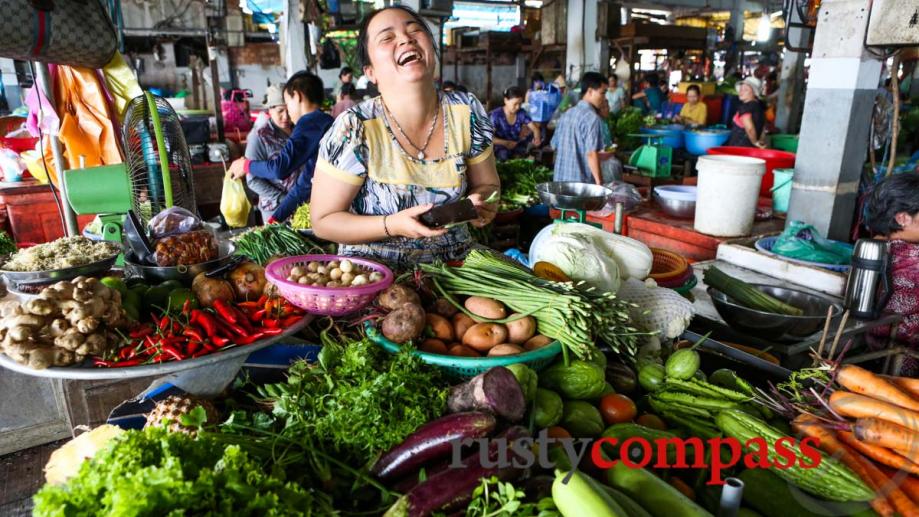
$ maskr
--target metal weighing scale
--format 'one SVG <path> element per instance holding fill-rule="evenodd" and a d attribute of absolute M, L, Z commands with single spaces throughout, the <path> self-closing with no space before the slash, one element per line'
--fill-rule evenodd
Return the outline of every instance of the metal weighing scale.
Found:
<path fill-rule="evenodd" d="M 554 223 L 577 222 L 587 224 L 600 228 L 600 224 L 587 222 L 587 212 L 602 209 L 606 201 L 614 192 L 610 189 L 601 185 L 577 182 L 548 182 L 537 185 L 537 193 L 544 204 L 561 211 L 561 217 Z M 618 215 L 619 211 L 617 206 L 617 223 L 621 219 Z"/>

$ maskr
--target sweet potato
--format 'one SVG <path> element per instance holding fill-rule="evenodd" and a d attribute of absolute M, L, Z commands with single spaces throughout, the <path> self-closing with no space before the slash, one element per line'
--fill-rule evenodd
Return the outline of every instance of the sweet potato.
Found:
<path fill-rule="evenodd" d="M 478 323 L 469 328 L 463 336 L 463 344 L 472 348 L 480 352 L 486 352 L 496 345 L 506 342 L 508 335 L 507 328 L 500 324 L 488 323 Z"/>
<path fill-rule="evenodd" d="M 469 328 L 477 323 L 469 316 L 463 313 L 457 313 L 452 318 L 452 322 L 454 326 L 454 335 L 456 340 L 461 340 Z"/>
<path fill-rule="evenodd" d="M 464 305 L 467 310 L 478 317 L 491 320 L 502 319 L 506 318 L 507 312 L 505 306 L 500 302 L 489 298 L 472 296 L 466 299 Z"/>
<path fill-rule="evenodd" d="M 536 322 L 534 318 L 530 316 L 525 317 L 511 321 L 505 324 L 508 330 L 508 342 L 514 344 L 523 344 L 535 335 L 536 331 Z M 518 315 L 513 313 L 510 317 L 512 319 Z"/>
<path fill-rule="evenodd" d="M 487 354 L 489 357 L 496 356 L 516 355 L 524 352 L 523 348 L 515 344 L 507 343 L 503 343 L 505 344 L 500 344 L 490 349 Z"/>
<path fill-rule="evenodd" d="M 457 412 L 482 410 L 490 412 L 511 422 L 517 422 L 522 419 L 526 410 L 526 404 L 523 392 L 520 385 L 511 371 L 503 367 L 495 367 L 471 379 L 466 383 L 452 387 L 448 399 L 448 408 L 450 412 Z"/>
<path fill-rule="evenodd" d="M 437 314 L 429 313 L 426 316 L 426 323 L 435 338 L 439 339 L 445 342 L 452 342 L 455 338 L 453 325 L 445 318 Z"/>
<path fill-rule="evenodd" d="M 524 347 L 527 350 L 535 350 L 546 346 L 553 342 L 551 338 L 541 335 L 536 335 L 531 338 L 525 342 Z"/>
<path fill-rule="evenodd" d="M 416 291 L 405 285 L 401 284 L 393 284 L 378 295 L 376 300 L 378 305 L 389 310 L 397 310 L 407 304 L 413 304 L 420 307 L 421 303 L 420 299 Z"/>
<path fill-rule="evenodd" d="M 423 341 L 419 347 L 419 350 L 423 352 L 444 355 L 448 355 L 448 349 L 444 342 L 438 339 L 431 338 Z"/>
<path fill-rule="evenodd" d="M 391 341 L 398 343 L 404 343 L 417 338 L 421 336 L 425 326 L 425 315 L 420 306 L 413 304 L 406 304 L 389 313 L 384 319 L 382 323 L 382 331 L 384 336 Z"/>

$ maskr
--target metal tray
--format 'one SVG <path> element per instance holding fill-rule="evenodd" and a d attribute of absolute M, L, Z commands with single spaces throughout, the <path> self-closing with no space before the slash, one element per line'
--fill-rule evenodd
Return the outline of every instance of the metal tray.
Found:
<path fill-rule="evenodd" d="M 95 367 L 88 360 L 80 365 L 61 367 L 53 367 L 41 370 L 36 370 L 20 364 L 4 354 L 0 354 L 0 366 L 19 373 L 37 377 L 84 380 L 127 379 L 165 375 L 195 368 L 199 368 L 242 358 L 279 340 L 295 334 L 307 326 L 313 319 L 313 315 L 306 315 L 301 321 L 293 325 L 280 334 L 247 345 L 228 348 L 194 359 L 131 367 L 111 368 Z"/>
<path fill-rule="evenodd" d="M 117 255 L 95 262 L 80 266 L 55 270 L 31 272 L 23 272 L 0 270 L 0 271 L 8 281 L 14 284 L 34 284 L 51 283 L 59 281 L 68 280 L 81 276 L 95 276 L 109 271 L 114 265 L 119 255 Z"/>
<path fill-rule="evenodd" d="M 164 267 L 139 264 L 132 252 L 125 255 L 125 271 L 134 276 L 139 276 L 150 282 L 163 282 L 169 280 L 176 280 L 184 282 L 189 282 L 200 273 L 212 271 L 224 265 L 232 259 L 235 252 L 235 245 L 229 241 L 219 241 L 218 258 L 207 262 L 191 265 L 174 266 Z"/>
<path fill-rule="evenodd" d="M 613 194 L 613 190 L 600 185 L 577 182 L 548 182 L 537 185 L 537 192 L 542 202 L 557 209 L 581 210 L 593 211 L 598 210 L 604 206 L 608 197 Z"/>

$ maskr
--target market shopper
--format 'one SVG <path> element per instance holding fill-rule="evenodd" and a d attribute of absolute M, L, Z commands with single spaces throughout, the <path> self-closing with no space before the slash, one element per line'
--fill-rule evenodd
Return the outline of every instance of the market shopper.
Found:
<path fill-rule="evenodd" d="M 606 95 L 607 102 L 609 106 L 610 113 L 614 115 L 619 113 L 626 106 L 626 93 L 623 87 L 619 85 L 618 75 L 613 74 L 608 77 L 608 89 Z"/>
<path fill-rule="evenodd" d="M 494 219 L 497 204 L 485 202 L 500 189 L 492 149 L 492 124 L 477 98 L 457 91 L 446 93 L 436 91 L 434 77 L 437 58 L 433 35 L 417 12 L 399 4 L 374 11 L 362 19 L 357 48 L 367 75 L 379 86 L 380 97 L 362 102 L 338 118 L 322 142 L 314 182 L 311 210 L 312 227 L 319 237 L 341 244 L 339 254 L 367 256 L 396 266 L 409 267 L 417 263 L 463 258 L 473 244 L 467 225 L 431 229 L 419 221 L 420 216 L 434 206 L 469 198 L 480 216 L 471 223 L 479 228 Z"/>
<path fill-rule="evenodd" d="M 279 154 L 290 136 L 292 126 L 283 95 L 282 87 L 274 85 L 267 87 L 266 93 L 267 121 L 258 125 L 248 134 L 244 158 L 254 161 L 267 161 Z M 295 184 L 302 168 L 295 171 L 289 176 L 282 180 L 274 180 L 251 176 L 246 177 L 247 186 L 258 195 L 257 207 L 261 213 L 263 221 L 268 221 L 283 199 Z"/>
<path fill-rule="evenodd" d="M 682 107 L 679 115 L 674 119 L 678 123 L 682 123 L 691 126 L 704 126 L 707 121 L 707 107 L 705 103 L 701 101 L 701 90 L 698 85 L 692 84 L 687 88 L 686 95 L 687 101 Z"/>
<path fill-rule="evenodd" d="M 354 98 L 356 95 L 356 89 L 352 84 L 348 83 L 343 85 L 334 105 L 331 112 L 331 117 L 336 118 L 356 104 Z"/>
<path fill-rule="evenodd" d="M 322 80 L 312 73 L 302 71 L 292 75 L 284 87 L 283 93 L 288 115 L 295 125 L 292 133 L 281 151 L 268 160 L 237 159 L 229 166 L 229 172 L 237 179 L 249 176 L 272 180 L 284 180 L 301 170 L 296 180 L 267 222 L 281 222 L 289 218 L 300 205 L 309 201 L 313 174 L 320 140 L 332 124 L 333 118 L 320 110 L 324 95 Z"/>
<path fill-rule="evenodd" d="M 351 67 L 345 66 L 340 70 L 338 78 L 333 86 L 332 92 L 333 98 L 338 99 L 339 95 L 344 84 L 353 84 L 353 71 Z"/>
<path fill-rule="evenodd" d="M 583 75 L 580 82 L 581 99 L 576 105 L 561 116 L 552 140 L 552 146 L 555 151 L 554 181 L 572 181 L 603 184 L 600 153 L 604 148 L 602 126 L 605 123 L 598 114 L 606 100 L 607 80 L 600 73 L 588 72 Z"/>
<path fill-rule="evenodd" d="M 521 107 L 524 100 L 525 92 L 519 87 L 509 87 L 503 93 L 504 105 L 489 112 L 490 119 L 494 128 L 494 152 L 497 160 L 506 160 L 512 158 L 526 156 L 530 144 L 536 147 L 540 146 L 542 142 L 541 129 Z"/>
<path fill-rule="evenodd" d="M 739 81 L 736 85 L 737 92 L 741 103 L 732 119 L 731 128 L 731 135 L 727 145 L 732 146 L 766 148 L 764 140 L 765 108 L 760 99 L 762 86 L 759 80 L 751 76 Z"/>
<path fill-rule="evenodd" d="M 637 104 L 647 114 L 656 114 L 660 113 L 664 100 L 664 93 L 661 91 L 659 77 L 654 73 L 649 73 L 644 78 L 641 83 L 642 90 L 632 96 L 633 102 Z"/>
<path fill-rule="evenodd" d="M 889 270 L 892 292 L 884 312 L 899 313 L 903 318 L 896 328 L 896 340 L 914 348 L 919 346 L 919 173 L 902 173 L 887 178 L 874 187 L 867 203 L 866 224 L 876 238 L 889 241 Z M 919 376 L 919 361 L 907 357 L 899 374 L 903 376 Z M 873 338 L 890 338 L 893 330 L 890 326 L 883 326 L 870 331 Z"/>

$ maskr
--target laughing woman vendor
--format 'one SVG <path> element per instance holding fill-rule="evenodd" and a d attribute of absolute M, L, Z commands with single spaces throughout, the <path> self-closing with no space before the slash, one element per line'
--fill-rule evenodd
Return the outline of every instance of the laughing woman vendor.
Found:
<path fill-rule="evenodd" d="M 362 20 L 357 50 L 363 61 L 365 74 L 378 88 L 381 96 L 362 102 L 341 115 L 321 142 L 313 185 L 311 204 L 312 226 L 317 236 L 340 244 L 340 254 L 358 255 L 405 267 L 421 262 L 462 259 L 473 244 L 466 224 L 444 229 L 430 229 L 417 219 L 433 206 L 470 198 L 480 218 L 471 223 L 479 228 L 493 220 L 497 206 L 484 202 L 500 189 L 492 148 L 493 127 L 482 105 L 472 95 L 456 92 L 438 94 L 433 77 L 437 58 L 432 33 L 417 13 L 403 6 L 393 6 L 372 12 Z"/>

